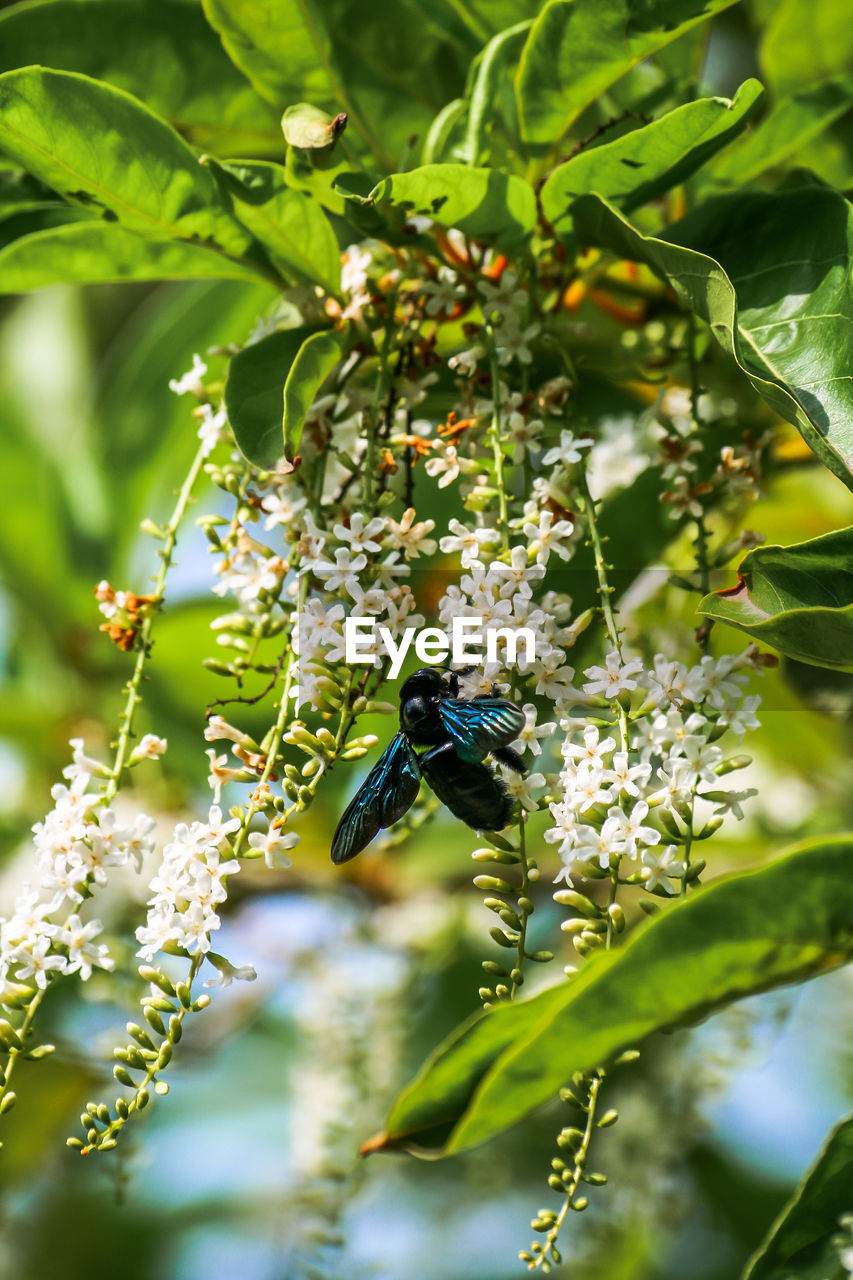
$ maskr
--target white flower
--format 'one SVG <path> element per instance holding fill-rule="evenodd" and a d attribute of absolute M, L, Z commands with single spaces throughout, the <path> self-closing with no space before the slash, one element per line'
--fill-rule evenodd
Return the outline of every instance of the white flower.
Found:
<path fill-rule="evenodd" d="M 191 391 L 198 399 L 203 399 L 205 391 L 201 380 L 207 372 L 207 366 L 198 354 L 194 354 L 192 368 L 179 379 L 171 379 L 168 387 L 179 396 Z"/>
<path fill-rule="evenodd" d="M 456 274 L 452 269 L 446 266 L 441 266 L 438 271 L 437 279 L 424 281 L 421 287 L 421 294 L 426 298 L 425 311 L 428 316 L 435 316 L 453 311 L 456 302 L 464 296 L 465 290 L 458 282 Z"/>
<path fill-rule="evenodd" d="M 569 465 L 580 462 L 583 458 L 580 450 L 590 448 L 593 444 L 593 439 L 584 437 L 576 441 L 572 431 L 563 429 L 560 435 L 560 444 L 548 450 L 541 459 L 542 465 L 552 467 L 560 464 Z"/>
<path fill-rule="evenodd" d="M 367 522 L 362 512 L 356 512 L 351 515 L 349 528 L 342 524 L 335 524 L 334 529 L 334 534 L 339 541 L 348 543 L 351 551 L 362 552 L 377 552 L 381 550 L 381 543 L 376 541 L 376 536 L 382 533 L 384 526 L 384 520 L 380 517 L 376 517 Z"/>
<path fill-rule="evenodd" d="M 523 364 L 530 364 L 532 360 L 532 354 L 529 345 L 541 332 L 541 326 L 537 323 L 532 323 L 523 329 L 515 323 L 506 322 L 495 333 L 496 352 L 499 364 L 506 367 L 514 358 Z"/>
<path fill-rule="evenodd" d="M 203 456 L 208 457 L 218 443 L 228 438 L 226 413 L 223 407 L 215 413 L 209 404 L 202 404 L 197 411 L 200 421 L 197 435 L 203 446 Z"/>
<path fill-rule="evenodd" d="M 645 783 L 651 774 L 651 765 L 647 763 L 640 763 L 632 766 L 628 764 L 628 752 L 616 752 L 613 756 L 609 779 L 616 784 L 617 790 L 636 797 L 640 792 L 635 780 Z"/>
<path fill-rule="evenodd" d="M 527 290 L 519 286 L 517 273 L 511 269 L 506 269 L 502 274 L 497 284 L 483 278 L 477 282 L 481 300 L 481 308 L 485 317 L 497 312 L 503 319 L 508 314 L 514 316 L 515 310 L 526 307 L 528 298 Z"/>
<path fill-rule="evenodd" d="M 606 654 L 604 667 L 595 665 L 585 669 L 584 674 L 591 678 L 583 687 L 583 692 L 590 696 L 600 693 L 610 699 L 615 698 L 621 691 L 631 691 L 637 688 L 637 681 L 631 678 L 643 671 L 643 663 L 638 659 L 633 659 L 623 664 L 619 652 L 614 649 Z"/>
<path fill-rule="evenodd" d="M 99 920 L 92 920 L 84 925 L 77 914 L 70 916 L 57 936 L 57 942 L 68 947 L 69 954 L 67 963 L 64 971 L 68 974 L 79 971 L 82 980 L 86 980 L 91 976 L 94 965 L 110 970 L 114 968 L 114 961 L 109 955 L 108 948 L 103 944 L 94 945 L 91 940 L 103 931 L 103 926 Z"/>
<path fill-rule="evenodd" d="M 536 811 L 538 807 L 538 801 L 532 797 L 531 792 L 545 786 L 546 782 L 545 776 L 539 772 L 532 773 L 525 777 L 504 767 L 502 771 L 506 790 L 513 799 L 519 802 L 525 811 Z"/>
<path fill-rule="evenodd" d="M 43 933 L 27 947 L 20 946 L 13 949 L 10 956 L 10 963 L 15 966 L 15 977 L 22 982 L 33 976 L 39 988 L 46 988 L 50 971 L 66 971 L 67 963 L 64 957 L 51 952 L 51 939 Z"/>
<path fill-rule="evenodd" d="M 372 264 L 372 255 L 369 250 L 362 248 L 358 245 L 352 243 L 345 251 L 342 257 L 341 286 L 343 291 L 351 295 L 361 294 L 367 283 L 369 270 Z"/>
<path fill-rule="evenodd" d="M 622 843 L 626 856 L 633 857 L 637 856 L 638 845 L 657 845 L 661 839 L 661 833 L 653 828 L 642 824 L 649 811 L 649 805 L 642 800 L 635 803 L 629 816 L 621 808 L 615 807 L 610 808 L 605 826 L 612 821 L 615 838 Z"/>
<path fill-rule="evenodd" d="M 731 812 L 737 820 L 742 820 L 743 816 L 742 802 L 757 795 L 758 791 L 752 787 L 739 792 L 726 792 L 720 791 L 702 793 L 704 797 L 714 801 L 718 807 L 713 811 L 716 816 Z"/>
<path fill-rule="evenodd" d="M 557 727 L 554 722 L 548 722 L 537 725 L 537 709 L 533 703 L 525 703 L 522 709 L 525 715 L 525 724 L 513 745 L 514 749 L 521 752 L 528 749 L 535 755 L 539 755 L 541 751 L 540 738 L 549 738 L 555 733 Z"/>
<path fill-rule="evenodd" d="M 485 350 L 480 345 L 476 345 L 470 349 L 457 353 L 449 358 L 447 362 L 449 367 L 457 371 L 464 376 L 471 377 L 477 372 L 478 364 L 485 354 Z"/>
<path fill-rule="evenodd" d="M 406 559 L 414 559 L 422 555 L 431 556 L 438 546 L 436 540 L 427 536 L 435 527 L 435 522 L 431 520 L 415 523 L 415 509 L 411 507 L 404 512 L 399 524 L 389 517 L 385 517 L 385 526 L 388 536 L 388 543 L 392 549 L 402 551 Z"/>
<path fill-rule="evenodd" d="M 208 844 L 218 849 L 221 844 L 228 839 L 229 835 L 239 830 L 241 824 L 239 818 L 232 818 L 224 820 L 219 806 L 215 804 L 210 807 L 206 824 L 200 824 L 200 835 L 205 844 Z"/>
<path fill-rule="evenodd" d="M 604 784 L 605 780 L 601 768 L 591 761 L 583 761 L 573 773 L 563 774 L 566 788 L 566 803 L 578 813 L 583 813 L 595 805 L 608 804 L 613 800 L 613 791 Z"/>
<path fill-rule="evenodd" d="M 590 451 L 587 463 L 587 478 L 591 495 L 596 502 L 618 489 L 628 487 L 650 463 L 650 453 L 641 445 L 636 422 L 629 417 L 606 421 L 602 423 L 601 436 Z"/>
<path fill-rule="evenodd" d="M 708 744 L 701 735 L 688 735 L 682 742 L 682 752 L 690 770 L 694 785 L 700 780 L 713 784 L 718 780 L 714 768 L 722 758 L 722 750 L 714 744 Z"/>
<path fill-rule="evenodd" d="M 208 952 L 207 960 L 219 971 L 219 977 L 206 980 L 203 984 L 206 988 L 230 986 L 233 980 L 256 981 L 257 973 L 252 965 L 234 966 L 225 957 L 216 953 Z"/>
<path fill-rule="evenodd" d="M 562 755 L 565 760 L 573 759 L 594 764 L 599 770 L 603 769 L 605 764 L 604 757 L 614 750 L 616 744 L 615 739 L 609 736 L 601 741 L 599 737 L 599 728 L 594 725 L 586 725 L 583 732 L 584 742 L 583 747 L 574 744 L 567 740 L 562 747 Z"/>
<path fill-rule="evenodd" d="M 460 463 L 456 447 L 439 442 L 437 446 L 440 455 L 428 459 L 425 465 L 426 473 L 433 478 L 440 476 L 438 487 L 445 488 L 457 478 L 460 472 Z"/>
<path fill-rule="evenodd" d="M 529 548 L 531 553 L 535 554 L 538 564 L 546 565 L 552 551 L 563 560 L 567 560 L 571 554 L 571 548 L 566 544 L 572 539 L 574 531 L 572 523 L 566 520 L 558 520 L 554 523 L 554 514 L 549 510 L 544 510 L 539 513 L 538 524 L 524 522 L 523 531 L 530 541 Z"/>
<path fill-rule="evenodd" d="M 292 865 L 292 861 L 287 855 L 285 851 L 294 847 L 299 843 L 300 836 L 294 832 L 286 832 L 272 824 L 266 833 L 254 832 L 249 835 L 248 842 L 258 855 L 263 855 L 266 864 L 270 870 L 284 869 Z"/>
<path fill-rule="evenodd" d="M 264 529 L 269 530 L 278 525 L 287 526 L 293 524 L 299 514 L 306 506 L 306 498 L 284 491 L 268 494 L 261 500 L 261 507 L 267 514 L 264 524 Z"/>
<path fill-rule="evenodd" d="M 669 702 L 678 705 L 687 697 L 687 683 L 688 671 L 683 663 L 676 661 L 669 661 L 661 654 L 657 654 L 654 659 L 654 673 L 649 672 L 647 682 L 650 694 L 657 702 Z"/>
<path fill-rule="evenodd" d="M 156 759 L 161 757 L 165 754 L 168 744 L 167 740 L 151 733 L 146 733 L 134 749 L 131 758 L 131 763 L 135 763 L 143 759 Z"/>
<path fill-rule="evenodd" d="M 755 714 L 761 702 L 760 695 L 752 695 L 743 698 L 739 705 L 734 704 L 723 711 L 721 719 L 736 736 L 741 737 L 749 730 L 753 730 L 759 727 L 760 722 Z"/>
<path fill-rule="evenodd" d="M 440 548 L 443 553 L 450 554 L 456 551 L 461 551 L 461 563 L 463 568 L 481 567 L 479 556 L 481 549 L 496 545 L 500 542 L 500 535 L 496 530 L 484 528 L 468 528 L 456 519 L 450 519 L 448 526 L 452 535 L 440 538 Z"/>
<path fill-rule="evenodd" d="M 349 547 L 338 547 L 335 551 L 334 563 L 324 560 L 317 562 L 314 566 L 314 571 L 316 575 L 325 579 L 325 588 L 330 592 L 346 586 L 348 578 L 359 573 L 367 565 L 367 557 L 362 553 L 353 556 Z"/>
<path fill-rule="evenodd" d="M 618 837 L 618 829 L 613 823 L 605 821 L 600 831 L 587 824 L 579 825 L 576 830 L 576 842 L 573 853 L 577 864 L 596 862 L 604 869 L 609 868 L 611 856 L 620 855 L 624 846 Z"/>
<path fill-rule="evenodd" d="M 640 871 L 647 889 L 662 888 L 667 894 L 674 894 L 676 889 L 671 882 L 671 878 L 680 878 L 684 872 L 684 863 L 676 857 L 677 849 L 675 845 L 671 844 L 660 850 L 644 849 L 642 854 Z"/>

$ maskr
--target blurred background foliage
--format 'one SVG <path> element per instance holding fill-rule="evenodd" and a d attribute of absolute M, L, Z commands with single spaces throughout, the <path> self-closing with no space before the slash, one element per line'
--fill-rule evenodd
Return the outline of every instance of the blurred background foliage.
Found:
<path fill-rule="evenodd" d="M 352 776 L 342 770 L 307 819 L 294 873 L 241 875 L 223 928 L 225 953 L 256 964 L 258 982 L 231 986 L 190 1030 L 172 1072 L 174 1098 L 159 1100 L 112 1160 L 82 1161 L 62 1145 L 87 1097 L 109 1076 L 108 1058 L 134 997 L 118 980 L 95 977 L 82 993 L 58 982 L 46 999 L 45 1037 L 59 1046 L 54 1060 L 20 1071 L 24 1105 L 8 1118 L 0 1175 L 3 1271 L 21 1277 L 211 1280 L 325 1276 L 504 1280 L 527 1273 L 513 1263 L 550 1157 L 554 1118 L 547 1116 L 480 1152 L 435 1165 L 393 1160 L 357 1161 L 357 1144 L 380 1124 L 388 1100 L 442 1035 L 475 1007 L 488 917 L 471 885 L 470 837 L 442 818 L 394 850 L 366 854 L 343 876 L 328 866 L 329 839 Z M 0 909 L 6 909 L 26 871 L 28 829 L 42 814 L 76 735 L 95 751 L 110 739 L 130 661 L 100 634 L 92 587 L 101 579 L 142 592 L 155 564 L 139 520 L 163 518 L 197 444 L 188 409 L 167 387 L 198 352 L 244 340 L 273 292 L 261 284 L 199 283 L 53 289 L 0 303 L 0 827 L 3 851 Z M 605 1155 L 611 1186 L 564 1243 L 572 1280 L 729 1280 L 743 1265 L 831 1125 L 853 1102 L 850 971 L 840 971 L 797 990 L 758 998 L 696 1029 L 657 1039 L 616 1100 L 623 1116 Z M 807 167 L 844 191 L 853 187 L 850 81 L 853 76 L 853 25 L 843 4 L 755 0 L 726 11 L 706 30 L 693 31 L 614 86 L 612 102 L 636 104 L 638 84 L 649 86 L 643 109 L 663 110 L 687 65 L 701 66 L 701 91 L 730 93 L 750 74 L 768 85 L 771 113 L 802 108 L 780 126 L 780 162 Z M 759 796 L 746 820 L 715 840 L 715 873 L 770 857 L 795 840 L 853 824 L 850 767 L 853 678 L 789 663 L 763 678 L 762 729 L 748 741 Z M 164 832 L 177 814 L 192 813 L 205 794 L 204 707 L 222 692 L 200 660 L 212 650 L 208 624 L 222 609 L 210 595 L 207 543 L 189 523 L 156 637 L 141 727 L 169 738 L 164 768 L 145 765 L 134 773 L 140 807 L 159 814 Z M 467 26 L 449 1 L 410 0 L 410 11 L 428 14 L 436 43 L 417 56 L 405 34 L 407 7 L 343 6 L 338 42 L 405 69 L 386 145 L 394 151 L 461 87 L 466 60 L 443 53 L 452 38 L 471 55 L 486 34 L 524 16 L 519 5 L 466 5 Z M 770 541 L 795 542 L 851 522 L 849 492 L 807 452 L 792 429 L 780 427 L 777 463 L 747 521 Z M 604 511 L 622 588 L 637 593 L 636 567 L 651 562 L 659 574 L 690 566 L 690 545 L 666 547 L 669 527 L 642 475 Z M 283 157 L 273 117 L 249 89 L 231 118 L 232 152 Z M 690 598 L 671 590 L 637 606 L 632 626 L 652 635 L 695 626 Z M 601 379 L 584 383 L 577 413 L 597 421 L 637 408 L 636 392 Z M 777 182 L 746 136 L 713 163 L 701 181 L 722 186 L 735 170 Z M 132 937 L 143 889 L 129 880 L 109 890 L 106 924 Z M 712 353 L 707 373 L 761 425 L 769 414 L 721 357 Z M 589 315 L 593 343 L 620 364 L 619 327 L 598 311 Z M 47 29 L 31 60 L 62 67 L 61 30 Z M 181 111 L 178 70 L 156 72 L 151 90 Z M 547 888 L 534 922 L 543 942 L 555 936 Z M 112 81 L 137 50 L 119 25 Z M 201 98 L 192 141 L 204 146 L 211 113 Z M 217 509 L 222 496 L 213 489 L 199 496 L 196 512 Z M 718 627 L 714 644 L 740 648 L 736 634 Z M 195 5 L 186 4 L 188 49 L 194 49 Z"/>

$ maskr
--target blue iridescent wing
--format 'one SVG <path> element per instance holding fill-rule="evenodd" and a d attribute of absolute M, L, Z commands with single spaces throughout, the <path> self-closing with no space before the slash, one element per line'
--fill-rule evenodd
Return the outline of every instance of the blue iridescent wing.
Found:
<path fill-rule="evenodd" d="M 386 749 L 361 786 L 339 821 L 332 843 L 331 856 L 333 863 L 340 864 L 354 857 L 365 848 L 381 829 L 389 827 L 406 813 L 416 798 L 420 784 L 420 771 L 416 754 L 403 734 L 399 732 Z"/>
<path fill-rule="evenodd" d="M 452 741 L 458 756 L 465 761 L 479 762 L 496 749 L 508 746 L 518 735 L 525 723 L 525 713 L 508 699 L 486 696 L 469 700 L 451 698 L 442 700 L 438 705 L 439 716 Z"/>
<path fill-rule="evenodd" d="M 449 741 L 424 753 L 420 758 L 420 766 L 424 777 L 441 802 L 459 819 L 476 830 L 499 831 L 506 826 L 513 808 L 513 801 L 502 779 L 494 774 L 487 765 L 460 759 Z"/>

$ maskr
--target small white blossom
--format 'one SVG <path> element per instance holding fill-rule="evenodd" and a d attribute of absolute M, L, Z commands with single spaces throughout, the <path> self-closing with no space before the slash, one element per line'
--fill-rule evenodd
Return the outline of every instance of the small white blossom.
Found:
<path fill-rule="evenodd" d="M 584 674 L 591 678 L 583 687 L 583 692 L 590 696 L 601 693 L 605 698 L 613 699 L 621 692 L 625 691 L 629 692 L 637 688 L 637 681 L 632 678 L 643 670 L 643 663 L 638 659 L 632 659 L 623 664 L 620 654 L 615 649 L 608 652 L 605 658 L 605 666 L 594 665 L 584 670 Z"/>

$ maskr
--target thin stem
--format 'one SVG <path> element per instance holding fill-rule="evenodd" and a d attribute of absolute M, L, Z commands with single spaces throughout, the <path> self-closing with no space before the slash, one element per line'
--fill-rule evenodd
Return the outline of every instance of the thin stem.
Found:
<path fill-rule="evenodd" d="M 508 514 L 504 474 L 503 438 L 501 429 L 500 378 L 493 327 L 490 322 L 486 327 L 488 341 L 493 409 L 489 435 L 492 446 L 495 475 L 495 485 L 498 491 L 498 526 L 501 536 L 503 551 L 509 551 L 509 539 Z"/>
<path fill-rule="evenodd" d="M 99 802 L 108 805 L 117 793 L 127 761 L 130 744 L 133 734 L 133 724 L 136 707 L 141 700 L 140 689 L 147 660 L 150 655 L 151 640 L 154 618 L 162 605 L 167 575 L 172 564 L 178 528 L 184 516 L 206 456 L 206 449 L 203 444 L 197 451 L 180 491 L 173 512 L 164 528 L 163 546 L 159 552 L 161 563 L 154 581 L 153 598 L 145 613 L 137 638 L 137 654 L 133 672 L 127 686 L 127 697 L 119 719 L 120 729 L 114 760 L 106 786 Z"/>
<path fill-rule="evenodd" d="M 596 518 L 595 503 L 590 493 L 586 472 L 582 469 L 580 504 L 586 520 L 590 543 L 593 553 L 602 613 L 609 638 L 614 649 L 621 655 L 621 642 L 610 597 L 615 589 L 609 584 L 607 572 L 608 567 L 603 550 L 602 542 Z"/>
<path fill-rule="evenodd" d="M 545 1237 L 543 1249 L 528 1266 L 529 1271 L 535 1269 L 548 1262 L 547 1254 L 554 1249 L 567 1214 L 574 1207 L 578 1190 L 585 1171 L 589 1149 L 594 1128 L 598 1095 L 605 1077 L 604 1072 L 599 1070 L 593 1074 L 589 1082 L 588 1101 L 586 1105 L 586 1122 L 581 1142 L 574 1157 L 572 1172 L 566 1185 L 565 1199 L 553 1223 Z"/>

